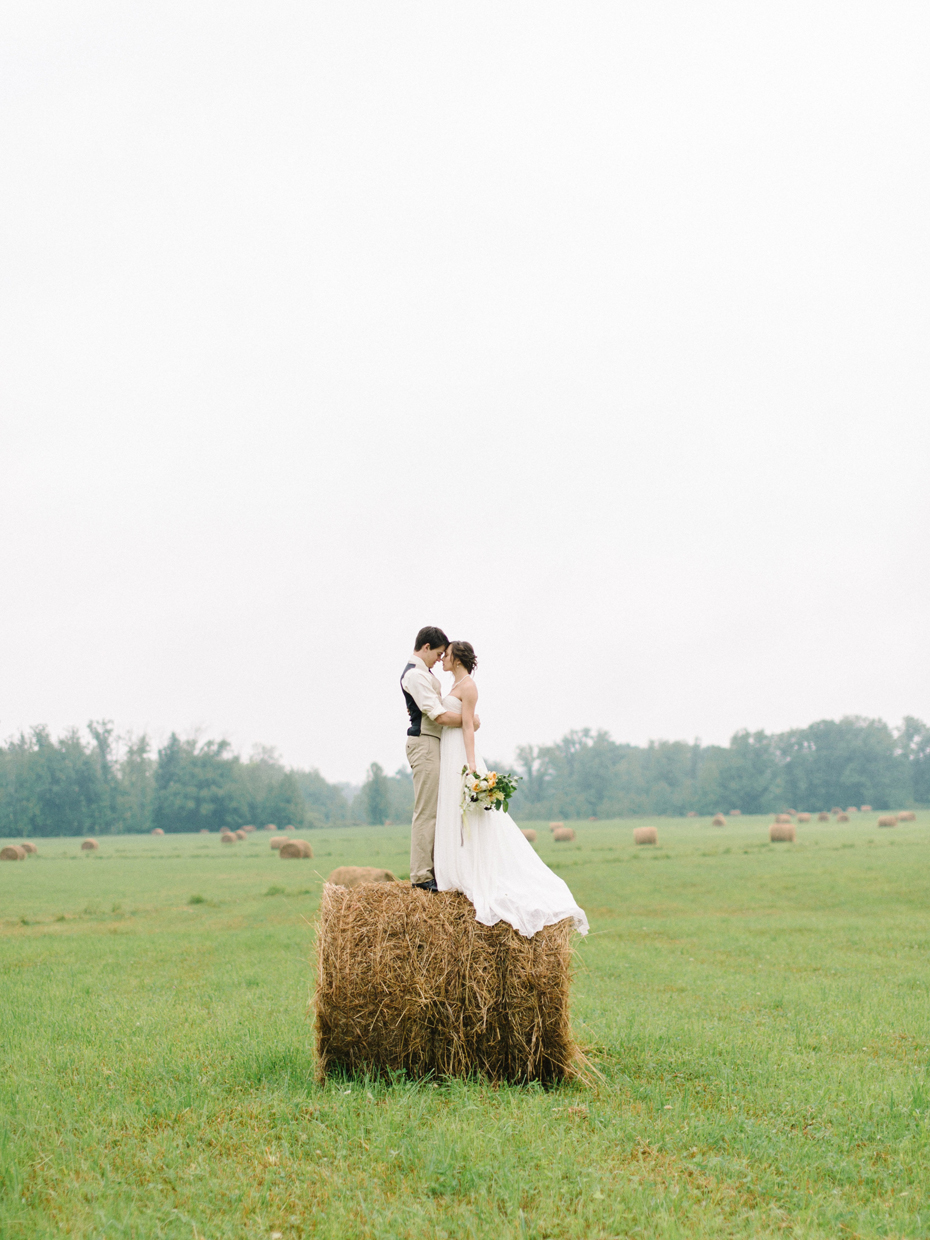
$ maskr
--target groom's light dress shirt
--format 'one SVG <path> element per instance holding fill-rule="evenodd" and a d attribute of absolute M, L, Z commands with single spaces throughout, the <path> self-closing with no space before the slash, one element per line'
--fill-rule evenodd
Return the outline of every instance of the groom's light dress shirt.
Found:
<path fill-rule="evenodd" d="M 404 675 L 401 682 L 404 692 L 410 695 L 422 714 L 420 730 L 422 735 L 441 737 L 442 727 L 433 721 L 445 711 L 441 698 L 441 685 L 438 679 L 418 656 L 410 655 L 411 666 Z"/>

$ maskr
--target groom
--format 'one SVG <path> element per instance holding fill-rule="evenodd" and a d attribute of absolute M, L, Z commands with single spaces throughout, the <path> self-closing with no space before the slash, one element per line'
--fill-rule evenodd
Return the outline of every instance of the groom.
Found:
<path fill-rule="evenodd" d="M 433 850 L 436 822 L 440 764 L 440 740 L 442 727 L 461 727 L 461 714 L 444 710 L 441 700 L 441 684 L 431 670 L 442 657 L 449 643 L 445 633 L 437 627 L 427 625 L 418 632 L 413 653 L 402 674 L 401 684 L 410 721 L 407 733 L 406 752 L 412 772 L 414 791 L 414 809 L 411 831 L 410 881 L 413 886 L 434 892 L 438 890 L 434 874 Z"/>

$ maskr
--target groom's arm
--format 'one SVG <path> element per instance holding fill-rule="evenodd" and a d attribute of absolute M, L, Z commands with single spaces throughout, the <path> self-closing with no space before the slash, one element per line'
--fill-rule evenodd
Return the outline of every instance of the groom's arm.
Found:
<path fill-rule="evenodd" d="M 440 726 L 461 727 L 461 716 L 456 712 L 446 711 L 442 704 L 440 696 L 435 690 L 430 679 L 419 668 L 414 667 L 403 678 L 402 687 L 408 692 L 422 712 Z"/>

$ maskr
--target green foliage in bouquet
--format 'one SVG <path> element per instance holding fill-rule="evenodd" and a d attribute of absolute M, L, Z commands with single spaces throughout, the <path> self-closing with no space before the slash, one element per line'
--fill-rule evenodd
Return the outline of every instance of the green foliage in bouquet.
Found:
<path fill-rule="evenodd" d="M 463 809 L 468 807 L 507 811 L 521 777 L 508 773 L 501 773 L 490 771 L 482 775 L 472 774 L 467 766 L 463 766 Z"/>

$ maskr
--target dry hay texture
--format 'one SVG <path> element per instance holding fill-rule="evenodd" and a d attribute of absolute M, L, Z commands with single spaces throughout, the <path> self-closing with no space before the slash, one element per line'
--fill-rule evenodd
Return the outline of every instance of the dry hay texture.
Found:
<path fill-rule="evenodd" d="M 797 816 L 797 823 L 807 823 L 811 821 L 811 814 L 804 812 L 800 812 Z"/>
<path fill-rule="evenodd" d="M 658 843 L 657 829 L 653 826 L 638 827 L 634 829 L 634 843 L 638 845 L 650 845 Z"/>
<path fill-rule="evenodd" d="M 575 830 L 570 827 L 566 827 L 562 826 L 557 828 L 553 832 L 553 840 L 559 842 L 575 841 Z"/>
<path fill-rule="evenodd" d="M 537 840 L 537 831 L 531 828 L 523 828 L 521 831 L 525 838 L 533 845 Z"/>
<path fill-rule="evenodd" d="M 818 814 L 818 822 L 826 822 L 830 821 L 830 815 L 827 811 L 823 811 Z"/>
<path fill-rule="evenodd" d="M 865 804 L 860 807 L 860 812 L 866 813 L 872 811 L 871 805 L 865 805 Z"/>
<path fill-rule="evenodd" d="M 564 822 L 550 822 L 549 827 L 550 831 L 553 832 L 558 829 L 564 828 Z"/>
<path fill-rule="evenodd" d="M 472 904 L 458 892 L 429 893 L 401 884 L 381 883 L 349 889 L 328 884 L 323 888 L 317 935 L 318 977 L 315 1002 L 319 1079 L 340 1071 L 380 1076 L 401 1071 L 413 1077 L 483 1077 L 493 1082 L 558 1082 L 577 1076 L 584 1062 L 571 1034 L 568 1014 L 574 925 L 567 919 L 526 939 L 504 921 L 490 928 L 477 922 Z"/>
<path fill-rule="evenodd" d="M 93 851 L 98 850 L 99 846 L 97 841 L 92 838 L 86 838 L 81 845 L 81 850 L 86 851 Z"/>
<path fill-rule="evenodd" d="M 278 849 L 288 842 L 288 837 L 284 836 L 273 836 L 269 842 L 269 846 L 273 851 Z"/>
<path fill-rule="evenodd" d="M 4 846 L 0 851 L 0 860 L 5 861 L 25 860 L 27 854 L 24 848 L 17 844 Z"/>
<path fill-rule="evenodd" d="M 247 837 L 246 832 L 238 828 L 236 831 L 232 833 L 235 839 L 240 840 L 245 840 Z"/>
<path fill-rule="evenodd" d="M 726 820 L 723 814 L 718 814 L 713 817 L 712 821 L 712 825 L 717 826 L 726 826 Z"/>
<path fill-rule="evenodd" d="M 346 865 L 338 867 L 331 872 L 326 881 L 333 884 L 348 888 L 357 886 L 363 883 L 373 883 L 384 882 L 393 883 L 398 881 L 391 871 L 375 867 Z"/>
<path fill-rule="evenodd" d="M 220 842 L 224 844 L 234 844 L 236 841 L 236 837 L 232 834 L 228 832 L 222 832 L 220 838 Z"/>
<path fill-rule="evenodd" d="M 837 815 L 837 822 L 842 823 L 846 823 L 850 821 L 849 814 L 842 812 Z"/>
<path fill-rule="evenodd" d="M 31 841 L 21 840 L 19 843 L 19 847 L 23 848 L 27 854 L 36 854 L 38 850 L 36 844 Z"/>
<path fill-rule="evenodd" d="M 793 824 L 787 823 L 776 822 L 771 825 L 769 834 L 771 842 L 795 842 L 795 828 Z"/>
<path fill-rule="evenodd" d="M 729 812 L 730 816 L 741 816 L 741 809 L 731 809 Z"/>
<path fill-rule="evenodd" d="M 897 814 L 897 818 L 899 822 L 911 822 L 916 821 L 916 814 L 912 811 L 902 811 Z"/>
<path fill-rule="evenodd" d="M 896 826 L 898 822 L 898 817 L 891 815 L 879 817 L 878 822 L 878 827 L 892 827 Z"/>
<path fill-rule="evenodd" d="M 164 836 L 164 830 L 160 828 L 155 828 L 151 830 L 151 835 L 156 836 Z"/>
<path fill-rule="evenodd" d="M 307 841 L 291 838 L 281 845 L 278 851 L 279 857 L 286 859 L 292 859 L 313 858 L 313 851 L 311 846 Z"/>
<path fill-rule="evenodd" d="M 790 815 L 785 813 L 775 815 L 775 823 L 784 824 L 788 824 L 792 822 Z"/>

